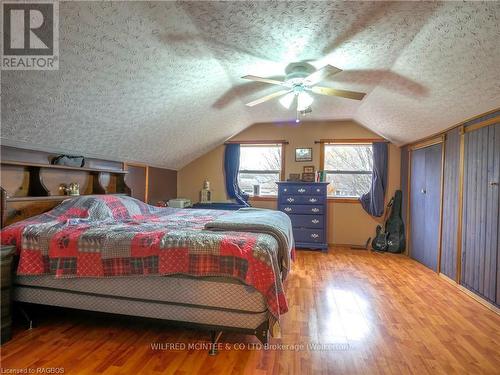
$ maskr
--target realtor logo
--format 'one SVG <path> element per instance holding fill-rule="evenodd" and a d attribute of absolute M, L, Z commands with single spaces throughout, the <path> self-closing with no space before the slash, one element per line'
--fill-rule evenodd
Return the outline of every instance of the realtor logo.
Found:
<path fill-rule="evenodd" d="M 58 3 L 47 1 L 35 2 L 2 2 L 2 30 L 3 34 L 2 65 L 2 70 L 57 70 L 59 66 L 58 62 L 59 58 L 58 37 L 59 26 L 58 17 Z"/>

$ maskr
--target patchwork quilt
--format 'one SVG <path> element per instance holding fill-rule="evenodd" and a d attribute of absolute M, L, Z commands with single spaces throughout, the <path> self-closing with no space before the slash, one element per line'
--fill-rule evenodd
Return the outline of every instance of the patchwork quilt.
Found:
<path fill-rule="evenodd" d="M 213 231 L 204 229 L 206 224 L 230 213 L 230 211 L 163 208 L 155 207 L 126 196 L 103 195 L 99 196 L 82 196 L 66 200 L 51 211 L 11 225 L 1 230 L 1 244 L 16 245 L 20 258 L 17 274 L 22 275 L 53 274 L 56 278 L 67 277 L 114 277 L 121 276 L 186 274 L 196 276 L 222 276 L 236 278 L 258 290 L 266 299 L 269 311 L 276 319 L 288 309 L 281 278 L 281 260 L 283 256 L 290 257 L 290 249 L 281 249 L 276 238 L 268 233 L 256 233 L 232 231 Z"/>

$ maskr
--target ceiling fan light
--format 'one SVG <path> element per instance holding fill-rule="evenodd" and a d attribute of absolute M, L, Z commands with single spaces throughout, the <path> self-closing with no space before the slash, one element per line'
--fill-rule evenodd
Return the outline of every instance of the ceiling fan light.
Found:
<path fill-rule="evenodd" d="M 295 95 L 293 92 L 291 92 L 286 95 L 282 97 L 279 101 L 284 108 L 289 109 L 294 99 Z"/>
<path fill-rule="evenodd" d="M 297 109 L 299 111 L 303 111 L 309 107 L 313 102 L 314 100 L 312 96 L 305 92 L 301 92 L 298 94 Z"/>

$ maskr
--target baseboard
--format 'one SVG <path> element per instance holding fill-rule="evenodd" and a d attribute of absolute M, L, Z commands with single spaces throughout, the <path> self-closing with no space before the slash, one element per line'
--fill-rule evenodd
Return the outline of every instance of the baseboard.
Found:
<path fill-rule="evenodd" d="M 500 315 L 500 308 L 471 291 L 459 284 L 457 282 L 446 275 L 439 273 L 439 276 L 449 283 L 456 287 L 457 288 L 462 292 L 487 308 L 492 311 L 499 315 Z"/>

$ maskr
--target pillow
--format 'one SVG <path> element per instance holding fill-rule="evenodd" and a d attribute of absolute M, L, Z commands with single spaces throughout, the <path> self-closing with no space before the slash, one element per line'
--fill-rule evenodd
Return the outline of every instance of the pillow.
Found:
<path fill-rule="evenodd" d="M 58 219 L 83 218 L 93 221 L 99 221 L 112 219 L 115 220 L 126 220 L 138 215 L 142 215 L 151 213 L 151 206 L 144 203 L 136 199 L 127 196 L 111 195 L 88 195 L 66 199 L 59 205 L 47 213 L 51 216 Z"/>

